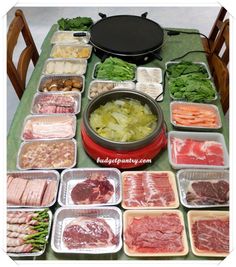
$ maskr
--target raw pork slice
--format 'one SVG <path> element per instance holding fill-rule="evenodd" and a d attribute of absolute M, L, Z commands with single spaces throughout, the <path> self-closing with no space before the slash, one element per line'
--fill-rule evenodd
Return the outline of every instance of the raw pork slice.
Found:
<path fill-rule="evenodd" d="M 148 253 L 165 253 L 180 252 L 184 250 L 183 237 L 183 226 L 178 215 L 176 214 L 163 214 L 152 216 L 134 217 L 130 222 L 127 227 L 124 234 L 125 236 L 125 242 L 129 249 L 137 252 Z"/>
<path fill-rule="evenodd" d="M 114 235 L 110 227 L 103 218 L 98 218 L 84 217 L 80 217 L 75 219 L 68 224 L 64 230 L 63 235 L 63 239 L 64 243 L 68 249 L 92 248 L 96 248 L 107 247 L 115 245 L 118 243 L 118 237 Z"/>
<path fill-rule="evenodd" d="M 77 204 L 96 204 L 107 203 L 111 198 L 114 192 L 114 187 L 104 175 L 101 175 L 94 173 L 91 177 L 82 182 L 78 183 L 72 190 L 71 193 L 71 197 L 74 203 Z"/>
<path fill-rule="evenodd" d="M 207 180 L 201 181 L 203 180 L 199 181 L 191 181 L 188 187 L 188 189 L 186 195 L 186 199 L 189 204 L 205 205 L 210 204 L 224 204 L 228 202 L 229 198 L 229 184 L 227 181 L 223 180 Z"/>
<path fill-rule="evenodd" d="M 229 251 L 229 219 L 203 219 L 195 222 L 192 227 L 192 233 L 195 247 L 200 251 L 205 252 L 228 253 Z"/>
<path fill-rule="evenodd" d="M 175 195 L 172 186 L 170 182 L 168 173 L 142 172 L 136 172 L 124 174 L 123 185 L 123 192 L 124 204 L 128 207 L 153 207 L 155 206 L 166 207 L 175 201 Z"/>
<path fill-rule="evenodd" d="M 172 137 L 171 140 L 171 153 L 173 162 L 177 164 L 205 165 L 209 165 L 224 166 L 224 153 L 223 148 L 221 143 L 214 141 L 207 141 L 188 139 L 183 139 Z"/>
<path fill-rule="evenodd" d="M 7 190 L 7 203 L 11 205 L 20 205 L 22 196 L 23 196 L 24 191 L 27 186 L 27 182 L 28 183 L 26 179 L 18 178 L 13 178 Z"/>

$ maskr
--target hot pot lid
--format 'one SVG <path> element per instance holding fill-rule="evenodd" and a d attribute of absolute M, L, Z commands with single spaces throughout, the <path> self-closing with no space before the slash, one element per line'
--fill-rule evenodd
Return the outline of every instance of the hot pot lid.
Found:
<path fill-rule="evenodd" d="M 107 52 L 116 54 L 125 55 L 138 55 L 143 54 L 157 50 L 162 44 L 164 35 L 163 30 L 160 25 L 153 21 L 144 17 L 135 16 L 131 15 L 120 15 L 116 16 L 106 17 L 100 20 L 92 26 L 90 30 L 91 36 L 90 42 L 96 47 Z"/>

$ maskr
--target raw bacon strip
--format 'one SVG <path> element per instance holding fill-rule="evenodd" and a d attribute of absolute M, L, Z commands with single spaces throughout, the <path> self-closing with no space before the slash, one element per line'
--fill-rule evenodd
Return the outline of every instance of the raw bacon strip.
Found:
<path fill-rule="evenodd" d="M 18 232 L 18 233 L 27 234 L 33 234 L 37 232 L 36 230 L 32 230 L 30 226 L 27 224 L 23 224 L 19 225 L 15 224 L 7 224 L 7 231 Z"/>
<path fill-rule="evenodd" d="M 57 181 L 53 180 L 51 180 L 47 186 L 46 190 L 45 191 L 41 205 L 44 206 L 51 204 L 55 197 L 55 194 L 57 185 Z"/>
<path fill-rule="evenodd" d="M 34 247 L 30 244 L 25 244 L 20 246 L 14 247 L 7 247 L 7 252 L 10 253 L 26 253 L 31 252 L 31 251 L 33 248 Z"/>
<path fill-rule="evenodd" d="M 25 239 L 23 238 L 27 237 L 27 234 L 23 234 L 16 232 L 7 231 L 7 237 L 12 238 L 20 238 Z"/>
<path fill-rule="evenodd" d="M 7 241 L 7 247 L 15 247 L 23 245 L 25 242 L 23 239 L 19 238 L 9 238 L 8 236 Z"/>

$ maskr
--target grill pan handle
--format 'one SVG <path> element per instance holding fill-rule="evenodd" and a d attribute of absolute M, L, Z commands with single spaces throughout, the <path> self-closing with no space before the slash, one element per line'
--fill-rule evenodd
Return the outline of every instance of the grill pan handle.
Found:
<path fill-rule="evenodd" d="M 107 15 L 103 13 L 99 12 L 98 15 L 103 19 L 107 17 Z"/>
<path fill-rule="evenodd" d="M 159 52 L 152 52 L 152 53 L 155 57 L 157 59 L 160 61 L 162 61 L 162 57 L 160 56 Z"/>
<path fill-rule="evenodd" d="M 148 12 L 146 12 L 141 15 L 142 18 L 146 18 L 148 14 Z"/>
<path fill-rule="evenodd" d="M 84 32 L 77 32 L 72 35 L 75 37 L 82 37 L 86 36 L 86 33 Z"/>

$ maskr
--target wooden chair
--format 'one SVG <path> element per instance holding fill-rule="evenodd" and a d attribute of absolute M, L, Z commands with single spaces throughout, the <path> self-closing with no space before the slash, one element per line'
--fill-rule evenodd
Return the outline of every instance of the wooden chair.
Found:
<path fill-rule="evenodd" d="M 216 54 L 212 54 L 211 58 L 212 68 L 212 75 L 213 79 L 220 96 L 220 99 L 222 107 L 224 114 L 228 111 L 229 107 L 229 74 L 228 69 L 226 65 Z"/>
<path fill-rule="evenodd" d="M 20 100 L 25 89 L 26 83 L 26 77 L 28 68 L 31 60 L 35 66 L 39 57 L 39 55 L 31 34 L 22 10 L 18 9 L 15 13 L 15 16 L 9 27 L 7 35 L 7 73 L 18 96 Z M 21 53 L 16 67 L 14 64 L 13 61 L 13 53 L 17 43 L 18 38 L 20 33 L 22 33 L 26 46 L 24 50 Z"/>
<path fill-rule="evenodd" d="M 214 24 L 209 35 L 208 40 L 205 38 L 201 38 L 204 49 L 206 52 L 210 53 L 213 47 L 213 45 L 220 30 L 222 26 L 225 16 L 227 12 L 227 10 L 223 7 L 221 7 L 221 8 L 216 19 Z"/>

